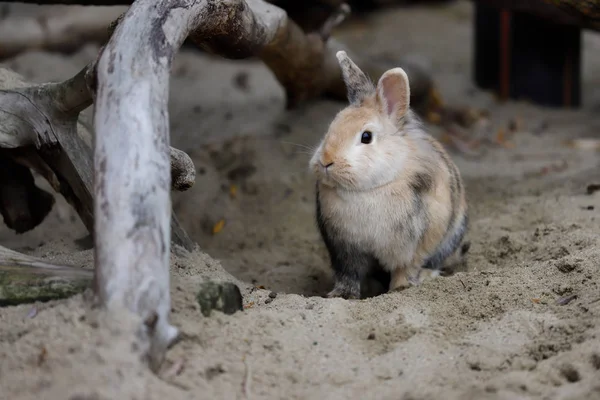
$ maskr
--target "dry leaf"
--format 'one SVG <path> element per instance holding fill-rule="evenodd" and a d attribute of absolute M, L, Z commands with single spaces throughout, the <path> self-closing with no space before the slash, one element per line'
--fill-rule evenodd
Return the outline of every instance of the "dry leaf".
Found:
<path fill-rule="evenodd" d="M 442 108 L 444 104 L 441 95 L 437 89 L 438 88 L 432 88 L 430 92 L 431 99 L 431 103 L 432 107 L 437 108 Z"/>
<path fill-rule="evenodd" d="M 506 132 L 503 128 L 499 128 L 496 134 L 496 143 L 500 145 L 505 148 L 515 148 L 514 144 L 508 141 Z"/>
<path fill-rule="evenodd" d="M 248 309 L 253 307 L 254 306 L 254 302 L 249 302 L 248 304 L 244 305 L 244 309 Z"/>
<path fill-rule="evenodd" d="M 432 123 L 433 124 L 440 124 L 441 120 L 441 115 L 438 113 L 433 111 L 429 111 L 431 112 L 428 112 L 427 117 L 428 122 Z"/>
<path fill-rule="evenodd" d="M 225 220 L 224 219 L 220 219 L 213 227 L 212 232 L 213 234 L 217 234 L 223 229 L 225 222 Z"/>
<path fill-rule="evenodd" d="M 496 134 L 496 142 L 500 144 L 502 144 L 506 141 L 505 136 L 505 132 L 503 128 L 499 128 Z"/>
<path fill-rule="evenodd" d="M 46 361 L 48 353 L 46 348 L 44 345 L 41 349 L 40 353 L 37 360 L 38 366 L 40 366 Z"/>
<path fill-rule="evenodd" d="M 536 304 L 539 304 L 540 303 L 540 299 L 538 298 L 532 298 L 531 301 Z"/>

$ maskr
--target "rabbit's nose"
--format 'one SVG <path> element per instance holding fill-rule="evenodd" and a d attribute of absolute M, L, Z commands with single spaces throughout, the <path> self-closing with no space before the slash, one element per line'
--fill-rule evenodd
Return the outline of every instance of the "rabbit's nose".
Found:
<path fill-rule="evenodd" d="M 327 169 L 335 163 L 333 162 L 331 162 L 327 163 L 321 162 L 321 166 L 325 169 Z"/>

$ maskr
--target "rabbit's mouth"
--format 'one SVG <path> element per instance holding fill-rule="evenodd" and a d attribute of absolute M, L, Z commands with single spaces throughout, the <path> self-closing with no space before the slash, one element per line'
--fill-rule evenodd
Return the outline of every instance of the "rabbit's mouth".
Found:
<path fill-rule="evenodd" d="M 330 187 L 335 188 L 353 191 L 357 190 L 356 183 L 355 179 L 353 179 L 352 175 L 340 169 L 327 169 L 326 171 L 322 170 L 320 171 L 319 178 L 322 184 Z"/>

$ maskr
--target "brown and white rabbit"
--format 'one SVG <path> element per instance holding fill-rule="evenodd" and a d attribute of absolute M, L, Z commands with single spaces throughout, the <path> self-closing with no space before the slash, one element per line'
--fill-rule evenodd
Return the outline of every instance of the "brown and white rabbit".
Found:
<path fill-rule="evenodd" d="M 419 283 L 427 270 L 432 277 L 437 275 L 445 260 L 458 249 L 466 233 L 468 222 L 465 192 L 459 171 L 440 143 L 424 131 L 418 117 L 409 109 L 410 93 L 408 77 L 401 68 L 390 69 L 382 75 L 376 87 L 342 50 L 336 54 L 342 70 L 350 105 L 337 114 L 311 159 L 310 166 L 317 178 L 316 193 L 316 216 L 319 229 L 329 253 L 334 275 L 335 285 L 327 297 L 361 298 L 361 282 L 377 267 L 389 272 L 389 290 L 402 289 Z"/>

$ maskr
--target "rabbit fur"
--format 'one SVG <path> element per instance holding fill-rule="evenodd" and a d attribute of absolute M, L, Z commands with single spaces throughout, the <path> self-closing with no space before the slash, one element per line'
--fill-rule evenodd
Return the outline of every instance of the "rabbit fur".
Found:
<path fill-rule="evenodd" d="M 322 238 L 327 248 L 334 273 L 334 286 L 327 297 L 361 298 L 361 282 L 378 267 L 389 273 L 389 290 L 400 290 L 419 283 L 428 275 L 436 276 L 447 258 L 456 252 L 466 233 L 468 224 L 467 207 L 464 185 L 458 169 L 440 143 L 424 131 L 419 119 L 410 108 L 410 90 L 408 77 L 401 68 L 394 68 L 383 73 L 376 87 L 342 50 L 337 55 L 346 86 L 349 105 L 337 114 L 309 162 L 309 167 L 316 177 L 316 220 Z"/>

